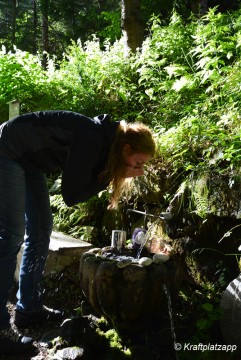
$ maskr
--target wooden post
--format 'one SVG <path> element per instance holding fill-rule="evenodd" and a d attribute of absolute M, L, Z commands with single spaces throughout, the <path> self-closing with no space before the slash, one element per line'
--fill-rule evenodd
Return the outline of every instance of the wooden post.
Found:
<path fill-rule="evenodd" d="M 18 100 L 13 100 L 9 102 L 8 101 L 9 109 L 9 119 L 11 119 L 19 115 L 20 103 Z"/>

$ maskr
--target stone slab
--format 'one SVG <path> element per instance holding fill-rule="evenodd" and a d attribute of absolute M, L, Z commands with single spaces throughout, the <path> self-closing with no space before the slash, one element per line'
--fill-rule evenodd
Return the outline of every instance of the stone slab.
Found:
<path fill-rule="evenodd" d="M 46 263 L 44 275 L 54 274 L 59 272 L 68 266 L 79 260 L 82 254 L 92 248 L 92 244 L 82 240 L 78 239 L 72 237 L 59 232 L 52 232 L 50 241 L 48 257 Z M 17 259 L 17 264 L 15 274 L 15 280 L 18 281 L 20 266 L 23 252 L 24 248 L 24 244 L 23 244 L 18 254 Z"/>

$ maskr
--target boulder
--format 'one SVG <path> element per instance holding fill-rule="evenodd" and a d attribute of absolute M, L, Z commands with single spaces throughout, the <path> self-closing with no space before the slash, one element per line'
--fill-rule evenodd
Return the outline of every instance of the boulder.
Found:
<path fill-rule="evenodd" d="M 228 345 L 236 345 L 238 354 L 241 355 L 241 274 L 230 283 L 224 292 L 221 298 L 220 307 L 223 313 L 220 322 L 221 331 L 225 342 Z"/>

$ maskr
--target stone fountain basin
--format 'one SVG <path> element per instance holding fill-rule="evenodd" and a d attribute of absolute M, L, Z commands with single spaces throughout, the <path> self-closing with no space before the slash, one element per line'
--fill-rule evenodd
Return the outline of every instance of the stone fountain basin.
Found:
<path fill-rule="evenodd" d="M 174 256 L 165 263 L 153 263 L 148 266 L 143 266 L 137 263 L 132 263 L 125 267 L 121 268 L 117 266 L 118 262 L 116 259 L 110 259 L 102 256 L 102 249 L 93 249 L 86 252 L 81 256 L 80 263 L 80 282 L 83 293 L 91 306 L 99 315 L 103 315 L 116 328 L 126 330 L 124 329 L 138 330 L 148 328 L 158 322 L 167 317 L 168 313 L 167 298 L 162 285 L 166 285 L 169 290 L 172 301 L 173 302 L 178 293 L 181 286 L 182 278 L 182 267 L 179 259 Z"/>

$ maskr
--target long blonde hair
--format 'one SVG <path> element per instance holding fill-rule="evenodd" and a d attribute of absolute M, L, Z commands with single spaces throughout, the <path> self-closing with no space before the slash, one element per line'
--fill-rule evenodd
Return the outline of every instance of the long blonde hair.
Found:
<path fill-rule="evenodd" d="M 110 201 L 110 208 L 115 208 L 122 193 L 124 189 L 128 189 L 130 185 L 130 179 L 125 179 L 124 175 L 126 168 L 123 156 L 123 148 L 125 144 L 129 144 L 131 148 L 132 153 L 144 153 L 149 155 L 154 156 L 155 150 L 155 142 L 152 135 L 151 130 L 145 125 L 141 123 L 126 123 L 123 119 L 118 127 L 117 133 L 111 147 L 108 159 L 107 167 L 100 175 L 100 180 L 103 181 L 110 182 L 110 186 L 112 191 Z"/>

